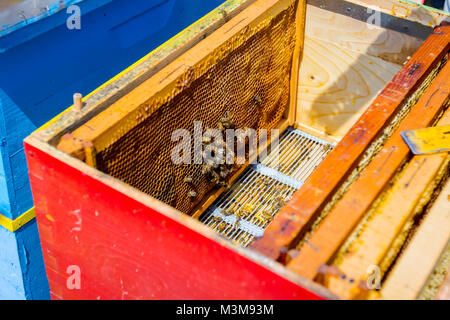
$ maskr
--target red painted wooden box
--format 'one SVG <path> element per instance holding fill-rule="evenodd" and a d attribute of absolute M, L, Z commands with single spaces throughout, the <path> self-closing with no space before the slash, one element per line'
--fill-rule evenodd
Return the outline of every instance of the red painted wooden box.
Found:
<path fill-rule="evenodd" d="M 421 14 L 404 19 L 390 14 L 397 1 L 387 1 L 375 12 L 381 15 L 380 26 L 373 26 L 363 1 L 349 1 L 348 8 L 332 2 L 321 3 L 289 0 L 232 0 L 169 41 L 84 99 L 84 106 L 72 108 L 26 139 L 25 145 L 39 230 L 52 297 L 56 299 L 310 299 L 367 297 L 367 287 L 349 295 L 329 284 L 338 269 L 334 258 L 379 195 L 395 178 L 395 172 L 387 173 L 365 206 L 346 223 L 333 210 L 329 215 L 341 232 L 326 231 L 323 213 L 329 203 L 338 206 L 334 197 L 346 181 L 353 185 L 352 171 L 359 166 L 361 174 L 370 175 L 369 167 L 361 167 L 361 161 L 376 162 L 378 151 L 394 141 L 397 128 L 434 125 L 445 109 L 446 54 L 449 48 L 449 30 L 445 26 L 434 30 L 424 25 L 424 15 L 438 24 L 444 15 L 408 4 L 404 6 Z M 217 126 L 221 133 L 231 127 L 274 130 L 267 139 L 258 131 L 259 152 L 270 151 L 266 161 L 246 150 L 246 164 L 177 164 L 170 160 L 178 140 L 171 140 L 174 131 L 181 129 L 195 135 L 194 121 L 202 121 L 205 130 Z M 423 113 L 421 123 L 403 116 L 420 112 L 422 97 L 427 97 L 437 106 Z M 281 164 L 271 168 L 270 155 L 278 148 L 274 143 L 279 140 Z M 309 253 L 315 242 L 324 255 Z M 401 160 L 411 161 L 406 151 L 395 155 Z M 214 145 L 209 138 L 200 142 L 205 149 Z M 322 234 L 330 238 L 330 245 L 319 241 Z M 244 140 L 245 150 L 249 148 L 250 138 Z M 366 278 L 354 276 L 358 283 Z M 429 94 L 432 89 L 444 94 Z M 336 35 L 327 33 L 333 27 Z M 271 209 L 261 211 L 253 206 Z M 439 186 L 445 182 L 441 174 Z M 408 28 L 398 28 L 403 22 Z"/>

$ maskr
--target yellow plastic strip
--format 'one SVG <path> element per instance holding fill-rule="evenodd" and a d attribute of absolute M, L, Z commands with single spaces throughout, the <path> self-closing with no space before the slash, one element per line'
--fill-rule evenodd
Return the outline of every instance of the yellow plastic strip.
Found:
<path fill-rule="evenodd" d="M 35 208 L 33 207 L 15 219 L 13 220 L 4 216 L 4 215 L 0 214 L 0 225 L 12 232 L 15 232 L 34 218 L 35 218 Z"/>
<path fill-rule="evenodd" d="M 400 132 L 403 138 L 413 153 L 417 155 L 438 153 L 450 151 L 450 125 L 446 125 L 442 126 L 438 126 Z"/>

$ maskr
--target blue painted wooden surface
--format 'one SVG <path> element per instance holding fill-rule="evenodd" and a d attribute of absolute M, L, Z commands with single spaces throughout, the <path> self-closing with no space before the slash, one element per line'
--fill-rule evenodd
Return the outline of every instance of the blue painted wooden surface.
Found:
<path fill-rule="evenodd" d="M 25 292 L 22 273 L 18 254 L 19 252 L 17 245 L 15 234 L 0 226 L 0 242 L 2 247 L 0 251 L 0 299 L 23 299 L 25 296 Z"/>
<path fill-rule="evenodd" d="M 221 4 L 225 0 L 82 0 L 75 0 L 81 11 L 81 30 L 69 30 L 66 26 L 66 20 L 70 15 L 63 9 L 46 18 L 19 27 L 14 31 L 0 37 L 0 213 L 9 218 L 15 219 L 33 206 L 22 142 L 26 136 L 72 104 L 72 96 L 76 91 L 86 95 L 189 25 Z M 37 228 L 31 228 L 26 232 L 29 241 L 17 233 L 13 234 L 0 226 L 5 243 L 0 237 L 0 263 L 12 260 L 11 271 L 16 269 L 20 260 L 20 247 L 16 243 L 17 252 L 13 251 L 14 241 L 23 241 L 23 247 L 29 247 L 30 266 L 22 275 L 21 284 L 16 272 L 4 273 L 0 268 L 0 288 L 11 288 L 12 291 L 0 289 L 0 299 L 5 292 L 12 295 L 31 297 L 35 286 L 42 286 L 42 262 L 40 250 L 37 241 Z M 4 282 L 12 285 L 3 286 Z M 5 252 L 4 246 L 9 247 Z"/>
<path fill-rule="evenodd" d="M 0 299 L 49 299 L 49 289 L 47 280 L 45 275 L 45 271 L 39 239 L 36 220 L 34 219 L 16 232 L 11 232 L 0 226 Z"/>

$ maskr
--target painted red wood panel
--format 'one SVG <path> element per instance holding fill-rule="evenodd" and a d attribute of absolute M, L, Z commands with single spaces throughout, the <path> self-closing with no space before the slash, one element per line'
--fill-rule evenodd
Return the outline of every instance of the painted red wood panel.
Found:
<path fill-rule="evenodd" d="M 25 145 L 40 235 L 52 298 L 57 299 L 283 299 L 322 299 L 319 296 L 231 249 L 150 208 L 96 179 L 84 174 L 77 169 L 26 143 Z M 68 278 L 67 267 L 77 265 L 81 272 L 81 289 L 70 290 L 66 284 Z"/>

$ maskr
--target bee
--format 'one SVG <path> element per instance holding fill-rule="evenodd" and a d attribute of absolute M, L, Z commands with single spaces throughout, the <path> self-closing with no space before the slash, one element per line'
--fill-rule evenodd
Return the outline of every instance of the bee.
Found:
<path fill-rule="evenodd" d="M 189 79 L 184 79 L 186 80 L 180 81 L 176 84 L 177 89 L 181 89 L 182 90 L 188 87 L 189 83 Z"/>
<path fill-rule="evenodd" d="M 211 137 L 209 136 L 203 136 L 202 138 L 202 142 L 203 144 L 207 144 L 211 143 Z"/>
<path fill-rule="evenodd" d="M 225 160 L 228 165 L 229 163 L 231 167 L 234 162 L 235 155 L 233 151 L 231 150 L 227 150 L 226 157 L 225 155 Z"/>
<path fill-rule="evenodd" d="M 259 222 L 264 223 L 266 220 L 266 214 L 267 213 L 263 212 L 260 211 L 256 213 L 255 216 L 255 217 Z"/>
<path fill-rule="evenodd" d="M 257 94 L 253 97 L 252 102 L 255 104 L 260 104 L 262 101 L 261 97 Z"/>
<path fill-rule="evenodd" d="M 249 216 L 253 211 L 253 207 L 246 205 L 245 205 L 242 210 L 241 213 L 242 217 L 245 218 Z"/>
<path fill-rule="evenodd" d="M 228 182 L 224 181 L 220 181 L 217 185 L 226 189 L 227 191 L 231 186 Z"/>
<path fill-rule="evenodd" d="M 225 149 L 221 147 L 213 146 L 213 150 L 218 159 L 222 164 L 224 163 L 225 155 Z"/>
<path fill-rule="evenodd" d="M 275 195 L 279 196 L 281 194 L 282 188 L 280 185 L 276 185 L 272 187 L 272 193 Z"/>
<path fill-rule="evenodd" d="M 270 179 L 266 178 L 264 178 L 263 183 L 263 184 L 265 187 L 269 187 L 271 183 Z"/>
<path fill-rule="evenodd" d="M 266 221 L 270 222 L 271 221 L 273 220 L 273 217 L 271 212 L 269 211 L 265 211 L 264 214 Z"/>
<path fill-rule="evenodd" d="M 192 198 L 196 198 L 198 194 L 197 193 L 196 191 L 192 190 L 191 189 L 188 193 L 188 197 Z"/>
<path fill-rule="evenodd" d="M 234 214 L 235 213 L 233 209 L 227 209 L 229 210 L 225 210 L 221 213 L 223 213 L 223 215 L 228 216 L 230 216 Z"/>
<path fill-rule="evenodd" d="M 211 166 L 207 165 L 202 165 L 202 174 L 207 174 L 211 172 L 212 170 Z"/>
<path fill-rule="evenodd" d="M 220 122 L 217 124 L 217 128 L 222 131 L 226 130 L 225 129 L 224 125 Z"/>
<path fill-rule="evenodd" d="M 230 112 L 228 111 L 226 111 L 224 116 L 220 119 L 218 125 L 219 129 L 223 130 L 224 129 L 233 129 L 235 126 L 233 122 L 232 121 L 232 117 Z"/>
<path fill-rule="evenodd" d="M 279 202 L 274 205 L 273 209 L 276 213 L 277 212 L 282 209 L 285 204 L 285 201 L 281 201 L 283 202 Z"/>
<path fill-rule="evenodd" d="M 204 151 L 204 155 L 206 156 L 211 154 L 211 155 L 216 153 L 218 152 L 218 148 L 213 144 L 208 144 L 210 145 L 206 145 Z"/>
<path fill-rule="evenodd" d="M 213 218 L 213 222 L 221 222 L 222 220 L 222 218 L 220 217 L 214 216 Z"/>
<path fill-rule="evenodd" d="M 263 222 L 264 220 L 261 212 L 257 212 L 255 215 L 255 217 L 258 221 Z"/>
<path fill-rule="evenodd" d="M 231 171 L 231 169 L 230 169 L 226 166 L 221 166 L 223 167 L 219 168 L 220 169 L 219 174 L 222 179 L 228 178 L 226 177 L 229 175 Z"/>
<path fill-rule="evenodd" d="M 231 113 L 228 111 L 226 111 L 224 117 L 222 117 L 220 121 L 223 122 L 231 122 Z"/>
<path fill-rule="evenodd" d="M 205 158 L 205 162 L 207 166 L 208 166 L 210 170 L 208 171 L 205 172 L 211 174 L 216 171 L 213 169 L 217 169 L 219 167 L 219 163 L 213 159 L 209 158 Z"/>
<path fill-rule="evenodd" d="M 220 177 L 218 173 L 213 170 L 212 169 L 209 173 L 210 178 L 211 176 L 211 181 L 217 184 L 218 184 L 219 180 L 220 182 Z"/>
<path fill-rule="evenodd" d="M 236 213 L 237 218 L 241 219 L 242 218 L 246 218 L 249 214 L 249 212 L 244 210 L 241 210 Z"/>
<path fill-rule="evenodd" d="M 232 119 L 232 114 L 231 112 L 227 110 L 226 112 L 225 110 L 225 118 L 229 121 L 233 120 Z"/>
<path fill-rule="evenodd" d="M 242 144 L 244 144 L 246 140 L 246 135 L 242 133 L 240 134 L 238 134 L 236 135 L 237 143 Z"/>
<path fill-rule="evenodd" d="M 192 183 L 193 181 L 193 180 L 192 176 L 186 175 L 184 178 L 184 182 L 188 183 Z"/>
<path fill-rule="evenodd" d="M 220 122 L 219 125 L 220 125 L 219 128 L 221 127 L 224 128 L 220 130 L 227 129 L 232 129 L 236 126 L 230 121 L 222 121 L 224 122 Z"/>
<path fill-rule="evenodd" d="M 226 227 L 226 223 L 224 222 L 223 222 L 219 224 L 218 229 L 220 232 L 224 231 Z"/>
<path fill-rule="evenodd" d="M 207 129 L 202 139 L 204 149 L 202 154 L 206 164 L 202 166 L 202 174 L 207 175 L 207 178 L 217 186 L 229 188 L 231 186 L 226 182 L 228 175 L 233 171 L 234 157 L 234 150 L 228 150 L 226 142 L 221 139 L 212 139 L 211 136 L 212 130 L 218 130 L 216 129 Z M 225 116 L 221 118 L 217 125 L 218 129 L 223 131 L 227 128 L 234 127 L 229 112 L 226 112 Z"/>
<path fill-rule="evenodd" d="M 246 127 L 244 127 L 243 131 L 238 131 L 238 134 L 236 136 L 237 142 L 243 144 L 241 143 L 245 143 L 247 138 L 251 136 L 252 133 L 250 128 Z"/>

